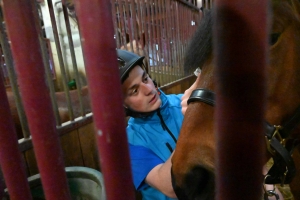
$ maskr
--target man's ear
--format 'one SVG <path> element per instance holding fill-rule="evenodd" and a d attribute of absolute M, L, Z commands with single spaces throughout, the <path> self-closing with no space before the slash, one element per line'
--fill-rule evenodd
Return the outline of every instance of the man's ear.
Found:
<path fill-rule="evenodd" d="M 159 96 L 161 92 L 158 90 L 158 85 L 156 81 L 152 79 L 150 75 L 148 73 L 148 75 L 152 80 L 155 87 L 158 92 Z"/>
<path fill-rule="evenodd" d="M 125 113 L 126 117 L 130 116 L 131 112 L 130 113 L 130 109 L 128 109 L 128 108 L 124 103 L 123 106 Z"/>
<path fill-rule="evenodd" d="M 153 82 L 158 93 L 159 96 L 161 93 L 159 89 L 158 90 L 158 85 L 154 79 Z"/>

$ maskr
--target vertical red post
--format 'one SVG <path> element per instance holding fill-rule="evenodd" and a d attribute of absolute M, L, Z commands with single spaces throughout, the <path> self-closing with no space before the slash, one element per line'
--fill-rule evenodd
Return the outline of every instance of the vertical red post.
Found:
<path fill-rule="evenodd" d="M 1 74 L 0 77 L 0 131 L 0 161 L 1 167 L 8 190 L 9 191 L 10 199 L 14 200 L 23 199 L 32 199 L 30 192 L 25 170 L 25 164 L 22 159 L 21 154 L 18 148 L 18 143 L 17 134 L 14 125 L 13 120 L 11 115 L 9 103 L 7 98 L 3 80 Z M 0 200 L 2 198 L 4 187 L 0 178 Z"/>
<path fill-rule="evenodd" d="M 51 101 L 48 87 L 46 85 L 46 81 L 41 52 L 38 37 L 37 28 L 35 27 L 32 1 L 22 0 L 3 0 L 3 6 L 4 16 L 9 37 L 18 77 L 18 82 L 22 96 L 32 138 L 35 153 L 43 187 L 46 199 L 66 200 L 70 198 L 64 166 L 62 151 L 60 145 L 58 136 L 55 125 L 54 114 L 51 105 Z"/>
<path fill-rule="evenodd" d="M 117 62 L 116 47 L 116 43 L 114 39 L 114 31 L 113 26 L 110 0 L 80 0 L 76 2 L 75 6 L 79 21 L 87 76 L 88 78 L 88 84 L 90 92 L 94 123 L 99 152 L 101 168 L 104 178 L 107 200 L 134 199 L 134 191 L 131 173 L 127 137 L 125 131 L 125 116 L 122 104 L 121 84 Z"/>
<path fill-rule="evenodd" d="M 262 194 L 262 170 L 264 153 L 263 148 L 264 129 L 263 124 L 264 119 L 266 78 L 267 52 L 267 1 L 221 0 L 216 0 L 214 6 L 215 10 L 215 19 L 213 36 L 214 40 L 214 53 L 216 57 L 216 112 L 215 112 L 217 140 L 217 199 L 227 200 L 244 199 L 260 199 Z"/>

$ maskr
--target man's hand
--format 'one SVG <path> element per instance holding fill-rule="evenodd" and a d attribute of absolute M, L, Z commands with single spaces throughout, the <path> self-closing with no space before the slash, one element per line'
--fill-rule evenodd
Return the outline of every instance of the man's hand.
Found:
<path fill-rule="evenodd" d="M 188 106 L 187 104 L 187 100 L 188 100 L 192 92 L 192 91 L 196 89 L 199 81 L 200 79 L 200 73 L 197 77 L 196 81 L 195 81 L 191 87 L 186 90 L 185 90 L 184 94 L 181 99 L 182 113 L 184 116 L 186 111 L 186 110 Z"/>

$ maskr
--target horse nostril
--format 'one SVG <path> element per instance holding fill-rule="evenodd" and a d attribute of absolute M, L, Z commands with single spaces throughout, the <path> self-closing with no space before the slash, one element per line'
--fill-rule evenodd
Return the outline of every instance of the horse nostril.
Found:
<path fill-rule="evenodd" d="M 188 198 L 185 193 L 184 189 L 182 188 L 177 184 L 175 175 L 174 175 L 172 167 L 171 168 L 171 173 L 172 185 L 175 193 L 178 199 L 179 200 L 187 200 Z"/>
<path fill-rule="evenodd" d="M 181 185 L 177 185 L 175 177 L 172 171 L 171 170 L 173 188 L 179 200 L 210 200 L 214 199 L 214 183 L 215 185 L 214 179 L 215 177 L 213 173 L 202 167 L 196 166 L 198 167 L 195 167 L 186 174 L 184 179 L 184 183 Z"/>

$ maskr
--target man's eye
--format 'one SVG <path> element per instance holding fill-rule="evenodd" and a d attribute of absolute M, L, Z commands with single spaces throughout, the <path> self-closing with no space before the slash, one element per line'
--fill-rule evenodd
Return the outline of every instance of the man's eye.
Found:
<path fill-rule="evenodd" d="M 144 82 L 147 82 L 149 77 L 147 76 L 145 77 L 144 78 Z"/>
<path fill-rule="evenodd" d="M 137 93 L 137 89 L 133 89 L 131 92 L 131 94 L 136 94 Z"/>

